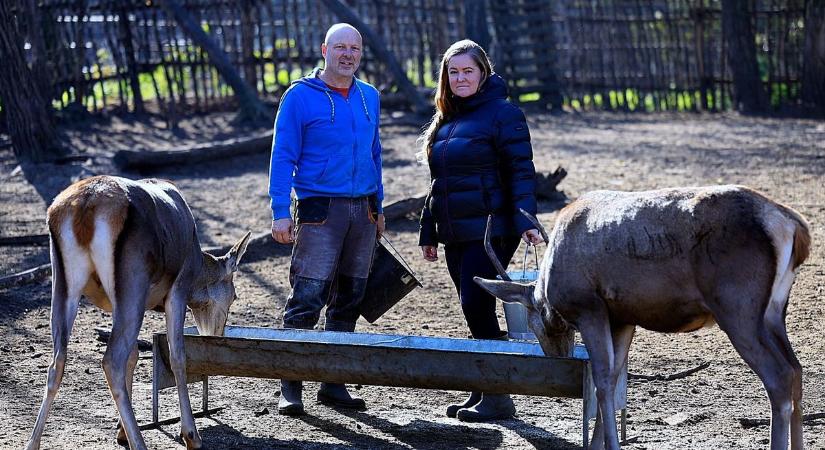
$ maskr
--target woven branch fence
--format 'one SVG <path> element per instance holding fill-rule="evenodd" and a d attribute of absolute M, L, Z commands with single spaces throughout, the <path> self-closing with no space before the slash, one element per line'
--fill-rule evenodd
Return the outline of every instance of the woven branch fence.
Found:
<path fill-rule="evenodd" d="M 401 63 L 410 81 L 423 90 L 434 87 L 441 53 L 455 40 L 479 34 L 486 41 L 497 71 L 506 76 L 516 102 L 533 102 L 543 107 L 637 111 L 684 110 L 722 111 L 731 108 L 731 75 L 726 63 L 726 45 L 721 28 L 720 0 L 517 0 L 506 2 L 487 0 L 350 0 L 345 2 L 379 37 Z M 141 112 L 146 110 L 170 117 L 236 107 L 232 91 L 209 62 L 209 58 L 153 0 L 40 0 L 26 40 L 27 55 L 37 66 L 46 94 L 58 111 L 78 109 L 96 114 Z M 340 20 L 319 0 L 179 0 L 225 53 L 245 81 L 264 99 L 275 103 L 289 83 L 321 63 L 319 47 L 328 26 Z M 774 110 L 798 103 L 803 59 L 805 0 L 752 0 L 750 7 L 760 74 Z M 377 86 L 390 100 L 397 88 L 391 72 L 366 45 L 360 75 Z M 472 28 L 467 19 L 481 10 L 483 29 Z"/>

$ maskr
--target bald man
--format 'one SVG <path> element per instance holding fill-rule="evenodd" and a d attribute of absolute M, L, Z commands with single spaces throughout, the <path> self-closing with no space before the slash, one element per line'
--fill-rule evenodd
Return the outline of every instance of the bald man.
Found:
<path fill-rule="evenodd" d="M 270 167 L 269 188 L 272 213 L 272 236 L 279 243 L 293 245 L 290 278 L 291 292 L 286 303 L 283 320 L 284 328 L 312 329 L 318 323 L 322 309 L 326 306 L 325 330 L 353 332 L 360 312 L 359 306 L 364 294 L 377 239 L 384 230 L 381 146 L 379 138 L 379 93 L 373 86 L 355 77 L 363 53 L 361 34 L 349 24 L 337 24 L 330 27 L 320 48 L 325 66 L 292 83 L 282 97 L 276 119 Z M 343 384 L 322 383 L 316 398 L 323 404 L 346 408 L 365 409 L 364 400 L 351 395 Z M 282 380 L 278 411 L 285 415 L 303 415 L 302 381 Z M 294 221 L 290 214 L 290 192 L 294 189 L 297 199 Z"/>

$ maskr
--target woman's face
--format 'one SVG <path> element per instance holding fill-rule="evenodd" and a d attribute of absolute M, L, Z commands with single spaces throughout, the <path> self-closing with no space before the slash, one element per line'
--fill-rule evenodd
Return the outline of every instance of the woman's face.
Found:
<path fill-rule="evenodd" d="M 447 65 L 450 89 L 453 94 L 459 97 L 468 97 L 476 93 L 478 90 L 482 75 L 481 69 L 469 54 L 465 53 L 454 56 L 449 60 Z"/>

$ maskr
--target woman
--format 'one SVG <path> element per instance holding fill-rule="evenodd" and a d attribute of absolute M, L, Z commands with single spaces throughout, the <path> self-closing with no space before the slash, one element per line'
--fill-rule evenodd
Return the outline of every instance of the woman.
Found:
<path fill-rule="evenodd" d="M 492 247 L 505 268 L 519 245 L 519 237 L 533 245 L 543 241 L 538 231 L 519 211 L 519 207 L 532 214 L 536 214 L 535 177 L 529 131 L 522 111 L 507 100 L 507 90 L 503 79 L 492 71 L 491 64 L 484 50 L 472 40 L 462 40 L 454 44 L 445 52 L 440 65 L 438 86 L 435 95 L 436 111 L 429 126 L 421 135 L 422 155 L 428 159 L 432 183 L 421 216 L 419 242 L 425 260 L 435 262 L 438 258 L 438 243 L 443 243 L 448 270 L 460 298 L 463 313 L 474 339 L 506 339 L 506 333 L 500 329 L 496 313 L 496 300 L 473 282 L 473 277 L 494 278 L 497 273 L 484 250 L 483 239 L 488 215 L 492 215 Z M 513 417 L 516 410 L 509 395 L 490 395 L 474 392 L 464 403 L 447 406 L 447 415 L 465 421 L 481 421 Z"/>

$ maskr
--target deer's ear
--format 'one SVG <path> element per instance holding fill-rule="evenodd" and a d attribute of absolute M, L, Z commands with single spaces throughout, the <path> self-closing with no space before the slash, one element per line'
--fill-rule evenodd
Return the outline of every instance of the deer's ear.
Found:
<path fill-rule="evenodd" d="M 249 241 L 252 232 L 247 232 L 229 251 L 226 256 L 228 261 L 227 264 L 228 268 L 233 272 L 237 271 L 241 259 L 246 251 Z"/>
<path fill-rule="evenodd" d="M 533 301 L 533 293 L 536 285 L 529 283 L 521 283 L 509 281 L 483 279 L 479 277 L 474 277 L 474 281 L 484 290 L 507 303 L 519 303 L 530 309 L 535 308 Z"/>

